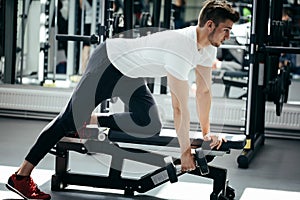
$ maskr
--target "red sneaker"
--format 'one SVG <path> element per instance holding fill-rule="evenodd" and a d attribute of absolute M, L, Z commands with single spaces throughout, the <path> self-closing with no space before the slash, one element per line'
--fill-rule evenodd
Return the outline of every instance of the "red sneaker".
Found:
<path fill-rule="evenodd" d="M 23 197 L 25 199 L 40 199 L 47 200 L 51 199 L 51 196 L 39 190 L 37 186 L 34 182 L 32 178 L 30 176 L 26 177 L 21 180 L 17 180 L 16 178 L 16 174 L 14 174 L 8 179 L 8 183 L 6 185 L 7 188 L 12 191 Z"/>

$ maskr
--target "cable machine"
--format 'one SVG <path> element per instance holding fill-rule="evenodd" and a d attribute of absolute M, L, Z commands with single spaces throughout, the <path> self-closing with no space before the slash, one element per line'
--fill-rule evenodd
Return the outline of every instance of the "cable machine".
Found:
<path fill-rule="evenodd" d="M 279 58 L 282 53 L 287 53 L 300 54 L 300 48 L 290 47 L 284 47 L 283 44 L 284 38 L 283 29 L 283 25 L 281 20 L 283 4 L 283 0 L 253 0 L 253 15 L 251 28 L 250 47 L 250 57 L 249 74 L 248 91 L 246 115 L 246 134 L 247 142 L 241 154 L 238 158 L 237 161 L 240 168 L 248 168 L 249 164 L 265 141 L 265 113 L 266 101 L 274 102 L 276 109 L 276 113 L 279 117 L 282 111 L 283 104 L 287 102 L 288 90 L 290 83 L 290 66 L 285 66 L 279 69 Z"/>

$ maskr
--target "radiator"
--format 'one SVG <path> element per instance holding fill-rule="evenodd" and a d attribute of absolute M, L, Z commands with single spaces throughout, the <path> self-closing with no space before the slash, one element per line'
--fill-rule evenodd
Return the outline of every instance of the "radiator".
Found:
<path fill-rule="evenodd" d="M 277 116 L 275 110 L 275 104 L 269 103 L 268 103 L 266 108 L 265 117 L 265 126 L 268 127 L 281 129 L 285 129 L 300 130 L 300 105 L 296 105 L 286 104 L 283 105 L 283 110 L 280 116 Z"/>
<path fill-rule="evenodd" d="M 36 112 L 38 116 L 41 113 L 48 113 L 51 117 L 55 114 L 59 113 L 64 106 L 67 102 L 71 94 L 71 90 L 65 89 L 46 88 L 42 87 L 34 86 L 30 86 L 16 85 L 18 86 L 10 85 L 2 85 L 0 88 L 0 106 L 1 112 L 0 114 L 4 115 L 8 115 L 12 112 L 15 117 L 18 112 L 20 116 L 22 113 L 26 113 L 27 116 L 29 112 L 34 116 Z"/>
<path fill-rule="evenodd" d="M 48 88 L 35 86 L 17 85 L 0 85 L 0 115 L 5 116 L 9 115 L 22 117 L 25 112 L 27 117 L 50 118 L 60 112 L 67 102 L 73 89 L 57 88 Z M 242 129 L 245 124 L 245 118 L 246 102 L 238 99 L 213 98 L 210 119 L 212 124 L 219 126 L 236 126 Z M 281 116 L 276 116 L 275 105 L 270 102 L 266 102 L 265 121 L 265 128 L 274 129 L 298 131 L 300 136 L 300 105 L 285 104 Z M 162 120 L 165 124 L 172 125 L 173 120 L 173 116 L 171 104 L 171 97 L 167 95 L 154 95 L 160 111 Z M 197 129 L 199 128 L 198 118 L 195 104 L 195 100 L 192 96 L 189 103 L 191 114 L 191 120 L 192 128 Z"/>

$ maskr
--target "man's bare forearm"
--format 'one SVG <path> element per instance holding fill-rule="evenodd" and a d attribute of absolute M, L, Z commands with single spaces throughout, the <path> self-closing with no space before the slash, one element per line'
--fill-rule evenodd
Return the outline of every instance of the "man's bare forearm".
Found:
<path fill-rule="evenodd" d="M 179 80 L 172 76 L 173 75 L 168 74 L 168 84 L 170 88 L 172 100 L 173 113 L 174 117 L 174 124 L 176 131 L 181 150 L 182 154 L 183 153 L 190 149 L 189 131 L 190 127 L 190 115 L 188 106 L 189 94 L 189 86 L 187 82 L 188 81 L 185 81 Z"/>
<path fill-rule="evenodd" d="M 211 105 L 211 96 L 209 92 L 204 92 L 206 93 L 198 94 L 196 98 L 197 103 L 197 107 L 199 120 L 201 127 L 203 135 L 204 135 L 210 132 L 210 122 L 209 118 Z"/>
<path fill-rule="evenodd" d="M 190 141 L 189 137 L 190 121 L 190 119 L 189 110 L 183 111 L 183 110 L 178 112 L 174 112 L 174 122 L 175 128 L 180 146 L 181 152 L 182 154 L 190 150 Z"/>
<path fill-rule="evenodd" d="M 196 95 L 196 102 L 197 106 L 198 116 L 202 131 L 203 135 L 204 135 L 210 132 L 210 122 L 209 118 L 211 106 L 211 98 L 212 100 L 211 93 L 211 68 L 199 66 L 196 69 L 196 82 L 197 86 Z"/>

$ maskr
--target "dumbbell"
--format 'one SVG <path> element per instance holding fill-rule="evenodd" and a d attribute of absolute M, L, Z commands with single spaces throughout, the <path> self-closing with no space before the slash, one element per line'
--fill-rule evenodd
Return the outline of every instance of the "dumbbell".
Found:
<path fill-rule="evenodd" d="M 144 12 L 141 14 L 140 25 L 141 28 L 146 27 L 151 27 L 152 25 L 152 18 L 150 13 L 148 12 Z"/>
<path fill-rule="evenodd" d="M 114 17 L 113 26 L 114 34 L 118 34 L 122 32 L 123 30 L 124 32 L 124 18 L 123 14 L 115 14 Z"/>
<path fill-rule="evenodd" d="M 209 174 L 209 169 L 208 167 L 206 158 L 202 149 L 203 148 L 197 148 L 195 151 L 195 155 L 196 163 L 199 168 L 201 175 L 205 175 Z"/>
<path fill-rule="evenodd" d="M 86 127 L 81 129 L 77 134 L 78 134 L 77 136 L 82 139 L 92 139 L 100 141 L 104 141 L 105 140 L 107 136 L 106 136 L 105 132 L 107 128 L 99 128 L 98 125 L 92 124 L 88 124 L 90 125 L 86 125 Z"/>
<path fill-rule="evenodd" d="M 178 176 L 179 174 L 184 173 L 181 169 L 181 165 L 175 165 L 171 157 L 167 157 L 165 158 L 166 168 L 169 178 L 170 182 L 173 183 L 178 182 Z M 209 174 L 209 170 L 205 156 L 203 151 L 202 148 L 199 148 L 195 149 L 195 161 L 198 168 L 201 174 L 201 175 L 205 175 Z"/>

